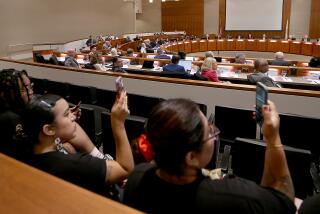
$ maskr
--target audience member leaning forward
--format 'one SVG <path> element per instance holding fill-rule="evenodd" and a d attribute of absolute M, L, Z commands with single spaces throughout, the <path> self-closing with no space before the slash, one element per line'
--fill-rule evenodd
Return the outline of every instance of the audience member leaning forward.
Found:
<path fill-rule="evenodd" d="M 202 174 L 202 169 L 207 166 L 211 159 L 215 148 L 215 141 L 219 132 L 213 123 L 212 125 L 200 110 L 197 104 L 189 100 L 181 99 L 171 99 L 161 103 L 153 109 L 146 125 L 146 131 L 147 139 L 152 146 L 155 154 L 153 163 L 145 163 L 136 167 L 133 173 L 129 176 L 124 195 L 124 203 L 147 213 L 268 213 L 272 214 L 283 213 L 295 213 L 296 208 L 293 202 L 294 191 L 283 147 L 279 134 L 279 116 L 273 102 L 268 101 L 268 105 L 263 105 L 263 112 L 264 122 L 262 128 L 267 146 L 265 154 L 265 162 L 263 176 L 260 185 L 248 180 L 233 176 L 227 176 L 223 178 L 214 180 Z"/>
<path fill-rule="evenodd" d="M 273 79 L 268 76 L 267 73 L 269 69 L 268 61 L 264 59 L 256 59 L 254 63 L 255 73 L 248 75 L 247 78 L 250 83 L 255 84 L 258 82 L 262 82 L 264 84 L 269 87 L 282 87 L 274 81 L 273 80 Z"/>

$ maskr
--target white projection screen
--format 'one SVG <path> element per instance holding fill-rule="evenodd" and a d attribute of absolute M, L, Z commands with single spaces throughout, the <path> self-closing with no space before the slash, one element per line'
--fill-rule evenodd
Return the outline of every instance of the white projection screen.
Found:
<path fill-rule="evenodd" d="M 225 30 L 228 31 L 281 31 L 282 29 L 283 0 L 226 0 L 226 15 Z"/>

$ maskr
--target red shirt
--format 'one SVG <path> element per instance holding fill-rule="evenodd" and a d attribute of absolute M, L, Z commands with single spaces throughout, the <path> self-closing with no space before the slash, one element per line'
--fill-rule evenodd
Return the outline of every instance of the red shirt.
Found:
<path fill-rule="evenodd" d="M 211 69 L 209 70 L 203 70 L 201 74 L 203 76 L 207 77 L 209 81 L 217 82 L 221 82 L 220 81 L 218 78 L 217 72 Z"/>

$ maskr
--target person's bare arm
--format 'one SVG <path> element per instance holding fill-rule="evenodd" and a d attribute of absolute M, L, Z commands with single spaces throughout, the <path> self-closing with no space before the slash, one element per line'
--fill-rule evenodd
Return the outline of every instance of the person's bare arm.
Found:
<path fill-rule="evenodd" d="M 107 161 L 107 172 L 106 179 L 107 183 L 116 183 L 125 179 L 128 175 L 134 168 L 134 162 L 132 153 L 128 138 L 126 132 L 124 123 L 126 118 L 129 114 L 127 102 L 127 96 L 125 91 L 122 91 L 119 98 L 116 101 L 112 108 L 111 118 L 111 122 L 113 134 L 116 146 L 116 161 Z"/>
<path fill-rule="evenodd" d="M 77 122 L 76 124 L 76 133 L 74 137 L 67 141 L 78 151 L 79 151 L 90 154 L 91 152 L 95 147 L 93 143 L 85 132 Z"/>
<path fill-rule="evenodd" d="M 280 119 L 274 103 L 268 100 L 269 105 L 265 105 L 262 111 L 264 120 L 262 128 L 263 134 L 267 145 L 265 155 L 265 159 L 263 175 L 261 183 L 262 186 L 270 187 L 279 191 L 287 195 L 290 199 L 294 200 L 294 189 L 290 174 L 288 167 L 286 158 L 282 143 L 280 138 L 279 131 Z"/>

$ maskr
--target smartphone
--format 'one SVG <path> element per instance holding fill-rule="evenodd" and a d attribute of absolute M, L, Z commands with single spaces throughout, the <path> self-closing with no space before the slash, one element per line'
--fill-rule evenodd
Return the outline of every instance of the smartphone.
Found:
<path fill-rule="evenodd" d="M 261 126 L 263 123 L 262 107 L 267 104 L 268 96 L 268 88 L 263 83 L 259 82 L 258 81 L 256 88 L 256 122 Z"/>
<path fill-rule="evenodd" d="M 124 86 L 122 77 L 120 75 L 115 81 L 116 90 L 118 95 L 120 94 L 123 89 L 124 91 Z"/>
<path fill-rule="evenodd" d="M 76 109 L 80 108 L 80 106 L 82 102 L 83 101 L 79 101 L 77 105 L 75 106 L 75 110 Z"/>
<path fill-rule="evenodd" d="M 71 110 L 73 112 L 77 111 L 79 109 L 82 102 L 83 101 L 79 101 L 78 104 L 72 107 Z"/>

